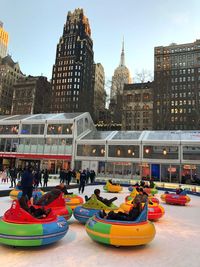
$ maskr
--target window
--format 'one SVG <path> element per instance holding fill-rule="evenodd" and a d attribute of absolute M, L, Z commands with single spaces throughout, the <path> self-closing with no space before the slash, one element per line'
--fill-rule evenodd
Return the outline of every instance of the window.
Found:
<path fill-rule="evenodd" d="M 74 125 L 70 124 L 50 124 L 48 125 L 47 134 L 51 135 L 54 134 L 52 135 L 57 134 L 55 135 L 64 134 L 62 135 L 72 134 L 72 126 Z"/>
<path fill-rule="evenodd" d="M 19 126 L 20 125 L 1 125 L 0 128 L 0 135 L 3 134 L 8 134 L 13 135 L 18 134 Z"/>
<path fill-rule="evenodd" d="M 141 94 L 135 94 L 135 100 L 136 102 L 140 102 L 141 100 Z"/>
<path fill-rule="evenodd" d="M 150 94 L 148 93 L 144 93 L 143 96 L 143 101 L 149 101 L 150 99 Z"/>
<path fill-rule="evenodd" d="M 43 135 L 44 133 L 44 124 L 31 124 L 33 125 L 28 124 L 24 124 L 22 125 L 21 134 L 29 134 L 38 135 L 36 134 Z"/>

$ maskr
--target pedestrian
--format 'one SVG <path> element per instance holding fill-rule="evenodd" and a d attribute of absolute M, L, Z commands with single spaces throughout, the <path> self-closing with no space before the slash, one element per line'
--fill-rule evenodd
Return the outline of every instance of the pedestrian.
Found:
<path fill-rule="evenodd" d="M 37 189 L 39 185 L 39 170 L 36 170 L 34 173 L 34 187 Z"/>
<path fill-rule="evenodd" d="M 47 187 L 48 180 L 49 176 L 48 171 L 46 168 L 45 171 L 43 175 L 43 181 L 44 179 L 43 187 Z"/>
<path fill-rule="evenodd" d="M 10 177 L 10 168 L 6 168 L 6 181 L 8 184 L 8 180 Z"/>
<path fill-rule="evenodd" d="M 38 185 L 42 186 L 42 172 L 39 168 L 38 171 Z"/>
<path fill-rule="evenodd" d="M 66 176 L 66 184 L 69 185 L 71 181 L 72 177 L 72 173 L 71 169 L 68 169 Z"/>
<path fill-rule="evenodd" d="M 2 172 L 1 176 L 1 180 L 3 184 L 4 183 L 8 182 L 7 170 L 6 169 Z"/>
<path fill-rule="evenodd" d="M 10 171 L 10 176 L 11 186 L 9 188 L 17 187 L 16 186 L 17 172 L 15 167 L 12 167 Z"/>
<path fill-rule="evenodd" d="M 79 192 L 79 194 L 84 192 L 85 185 L 86 181 L 86 170 L 83 170 L 83 172 L 81 172 L 80 177 Z"/>
<path fill-rule="evenodd" d="M 88 168 L 87 167 L 86 174 L 86 184 L 88 184 L 90 176 L 90 172 Z"/>
<path fill-rule="evenodd" d="M 80 179 L 81 171 L 79 169 L 76 173 L 76 179 L 78 185 L 80 181 Z"/>
<path fill-rule="evenodd" d="M 23 172 L 22 168 L 19 168 L 17 174 L 17 180 L 20 181 L 21 181 Z"/>
<path fill-rule="evenodd" d="M 90 173 L 90 179 L 91 183 L 94 183 L 96 175 L 95 171 L 93 170 L 91 170 Z"/>
<path fill-rule="evenodd" d="M 30 201 L 32 197 L 33 188 L 33 184 L 34 178 L 32 173 L 33 169 L 32 166 L 28 166 L 24 172 L 23 172 L 21 181 L 22 193 L 23 196 L 27 196 Z"/>
<path fill-rule="evenodd" d="M 74 168 L 72 171 L 72 178 L 75 183 L 76 177 L 76 170 Z"/>
<path fill-rule="evenodd" d="M 61 169 L 60 172 L 60 178 L 59 176 L 60 180 L 60 183 L 64 183 L 65 181 L 65 173 L 64 169 Z"/>

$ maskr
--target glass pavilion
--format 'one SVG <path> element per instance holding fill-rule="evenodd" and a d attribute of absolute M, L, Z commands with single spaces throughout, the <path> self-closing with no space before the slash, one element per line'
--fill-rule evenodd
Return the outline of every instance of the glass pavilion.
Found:
<path fill-rule="evenodd" d="M 22 168 L 29 164 L 42 169 L 47 168 L 53 174 L 59 173 L 61 168 L 94 169 L 98 176 L 124 179 L 141 178 L 153 178 L 158 181 L 165 182 L 191 183 L 196 181 L 200 181 L 200 131 L 97 131 L 91 118 L 90 113 L 84 113 L 37 114 L 33 115 L 16 115 L 0 116 L 0 169 L 11 166 Z"/>
<path fill-rule="evenodd" d="M 200 178 L 200 131 L 125 131 L 99 132 L 95 130 L 76 140 L 76 154 L 75 156 L 76 166 L 81 166 L 84 168 L 95 169 L 100 176 L 129 179 L 136 178 L 152 178 L 155 180 L 163 182 L 190 183 L 194 182 Z"/>
<path fill-rule="evenodd" d="M 61 168 L 73 167 L 74 157 L 74 146 L 76 138 L 89 131 L 94 129 L 94 125 L 89 113 L 63 113 L 59 114 L 45 114 L 5 116 L 0 116 L 0 169 L 14 165 L 19 168 L 24 168 L 26 165 L 31 164 L 35 167 L 44 169 L 47 168 L 52 173 L 58 173 Z"/>

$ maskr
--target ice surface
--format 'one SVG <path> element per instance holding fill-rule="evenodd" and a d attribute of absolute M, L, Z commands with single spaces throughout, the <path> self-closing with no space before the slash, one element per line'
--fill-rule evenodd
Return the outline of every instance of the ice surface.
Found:
<path fill-rule="evenodd" d="M 96 243 L 90 239 L 85 230 L 85 227 L 77 222 L 73 217 L 69 221 L 69 231 L 63 239 L 56 243 L 45 247 L 27 248 L 13 248 L 8 246 L 0 245 L 0 266 L 9 267 L 41 267 L 45 266 L 66 267 L 91 267 L 95 266 L 108 267 L 130 267 L 135 267 L 139 266 L 146 267 L 200 267 L 200 261 L 200 198 L 195 196 L 191 196 L 191 201 L 188 206 L 174 206 L 162 204 L 166 212 L 165 216 L 155 223 L 156 231 L 156 237 L 151 243 L 145 246 L 124 248 L 124 247 L 117 248 Z M 125 196 L 129 194 L 128 189 L 124 187 L 122 193 L 114 194 L 103 192 L 102 186 L 87 186 L 83 195 L 87 194 L 90 196 L 93 192 L 94 188 L 100 188 L 104 197 L 109 198 L 116 195 L 118 199 L 115 204 L 119 204 L 124 201 Z M 0 199 L 0 214 L 3 214 L 10 207 L 11 201 L 7 196 Z M 71 190 L 77 194 L 77 189 Z"/>

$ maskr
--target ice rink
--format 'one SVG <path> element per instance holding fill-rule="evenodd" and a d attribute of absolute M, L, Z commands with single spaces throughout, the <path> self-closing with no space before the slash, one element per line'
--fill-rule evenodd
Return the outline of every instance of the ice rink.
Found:
<path fill-rule="evenodd" d="M 90 267 L 96 266 L 109 267 L 120 266 L 124 267 L 129 266 L 158 267 L 200 267 L 200 197 L 191 196 L 191 201 L 188 206 L 173 206 L 162 203 L 166 213 L 158 222 L 155 222 L 156 231 L 156 235 L 154 240 L 146 246 L 134 247 L 123 247 L 117 248 L 96 243 L 90 239 L 85 230 L 85 226 L 78 223 L 73 216 L 69 221 L 69 230 L 64 238 L 58 242 L 45 247 L 23 248 L 13 248 L 8 246 L 0 245 L 0 266 L 9 267 L 38 267 L 42 266 L 69 267 Z M 108 198 L 112 197 L 116 195 L 118 199 L 115 203 L 118 205 L 124 202 L 124 198 L 129 194 L 128 188 L 124 187 L 122 193 L 116 194 L 112 194 L 104 192 L 102 186 L 87 186 L 83 195 L 91 196 L 95 188 L 100 188 L 102 192 L 102 196 Z M 7 196 L 0 198 L 0 213 L 1 215 L 11 206 L 11 201 Z M 77 194 L 77 189 L 71 190 Z M 157 196 L 160 196 L 161 191 Z"/>

